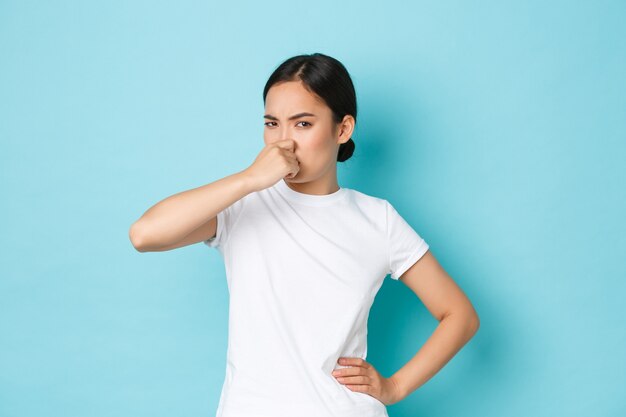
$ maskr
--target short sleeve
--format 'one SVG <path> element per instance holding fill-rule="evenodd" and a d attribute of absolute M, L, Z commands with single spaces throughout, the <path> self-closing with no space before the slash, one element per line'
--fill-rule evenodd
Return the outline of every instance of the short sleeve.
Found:
<path fill-rule="evenodd" d="M 425 241 L 397 211 L 387 200 L 386 203 L 387 237 L 388 259 L 388 273 L 392 279 L 398 279 L 427 252 L 429 246 Z"/>
<path fill-rule="evenodd" d="M 240 216 L 244 206 L 245 197 L 244 197 L 216 214 L 217 220 L 216 236 L 203 241 L 203 243 L 212 248 L 221 249 L 228 240 L 231 234 L 233 228 Z"/>

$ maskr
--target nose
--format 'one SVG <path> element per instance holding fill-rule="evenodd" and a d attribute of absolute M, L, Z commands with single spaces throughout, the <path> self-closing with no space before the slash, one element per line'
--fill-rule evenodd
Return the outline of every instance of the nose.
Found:
<path fill-rule="evenodd" d="M 284 126 L 280 128 L 279 136 L 280 140 L 290 139 L 294 139 L 293 134 L 289 127 L 290 126 Z"/>
<path fill-rule="evenodd" d="M 292 130 L 287 127 L 281 127 L 275 130 L 267 135 L 267 141 L 269 144 L 287 139 L 290 139 L 296 141 L 295 137 Z"/>

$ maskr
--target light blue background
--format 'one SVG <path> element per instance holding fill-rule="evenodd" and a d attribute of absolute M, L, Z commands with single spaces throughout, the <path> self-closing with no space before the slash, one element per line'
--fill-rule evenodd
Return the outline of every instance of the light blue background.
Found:
<path fill-rule="evenodd" d="M 427 241 L 436 257 L 472 300 L 482 321 L 480 331 L 437 375 L 403 401 L 388 408 L 391 417 L 437 416 L 626 416 L 626 330 L 624 301 L 626 268 L 626 1 L 337 2 L 65 1 L 4 1 L 0 1 L 0 258 L 0 417 L 214 416 L 224 375 L 228 308 L 223 264 L 218 252 L 200 244 L 164 253 L 136 253 L 128 238 L 129 225 L 154 203 L 172 194 L 211 182 L 249 166 L 263 145 L 262 89 L 272 70 L 288 56 L 321 51 L 343 61 L 357 88 L 358 109 L 355 156 L 339 168 L 340 185 L 388 199 Z M 438 325 L 408 287 L 387 278 L 371 309 L 368 360 L 387 377 L 409 360 Z"/>

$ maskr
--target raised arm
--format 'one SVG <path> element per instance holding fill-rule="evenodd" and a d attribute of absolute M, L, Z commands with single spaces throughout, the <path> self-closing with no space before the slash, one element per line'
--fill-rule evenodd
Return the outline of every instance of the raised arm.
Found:
<path fill-rule="evenodd" d="M 217 225 L 216 214 L 253 191 L 247 172 L 244 170 L 199 187 L 175 194 L 160 201 L 150 208 L 135 222 L 130 226 L 129 237 L 134 247 L 140 252 L 164 251 L 196 243 L 210 238 L 215 235 Z"/>
<path fill-rule="evenodd" d="M 217 214 L 251 192 L 269 187 L 287 175 L 295 175 L 299 170 L 299 164 L 294 153 L 295 142 L 291 138 L 265 145 L 251 166 L 244 170 L 199 187 L 178 193 L 164 199 L 148 209 L 130 228 L 129 237 L 134 247 L 140 252 L 163 251 L 200 242 L 214 236 L 217 229 Z"/>

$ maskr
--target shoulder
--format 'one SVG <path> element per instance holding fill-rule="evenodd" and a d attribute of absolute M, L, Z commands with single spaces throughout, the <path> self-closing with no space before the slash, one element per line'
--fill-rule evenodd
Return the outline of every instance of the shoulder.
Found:
<path fill-rule="evenodd" d="M 390 201 L 382 197 L 367 194 L 363 192 L 353 189 L 349 189 L 349 201 L 359 212 L 363 213 L 368 217 L 377 222 L 385 223 L 385 225 L 397 223 L 400 217 L 402 222 L 405 219 L 402 216 Z"/>
<path fill-rule="evenodd" d="M 362 211 L 373 215 L 378 218 L 386 218 L 387 208 L 389 203 L 386 199 L 373 195 L 367 194 L 361 191 L 353 189 L 347 189 L 348 193 L 348 199 L 352 205 Z"/>

